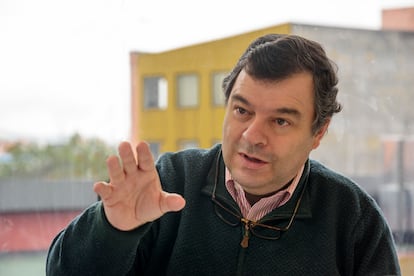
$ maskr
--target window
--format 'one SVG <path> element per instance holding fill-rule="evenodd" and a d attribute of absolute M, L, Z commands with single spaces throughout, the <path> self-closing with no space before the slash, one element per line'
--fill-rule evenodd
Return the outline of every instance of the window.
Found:
<path fill-rule="evenodd" d="M 225 103 L 225 99 L 224 92 L 222 88 L 222 85 L 223 81 L 227 74 L 226 72 L 216 72 L 218 73 L 213 73 L 212 78 L 212 101 L 214 106 L 223 106 Z"/>
<path fill-rule="evenodd" d="M 167 82 L 165 78 L 161 77 L 144 77 L 144 107 L 150 109 L 152 108 L 157 109 L 167 109 L 168 92 L 167 87 Z"/>
<path fill-rule="evenodd" d="M 199 103 L 199 80 L 197 74 L 184 74 L 177 77 L 177 98 L 178 102 L 177 103 L 179 107 L 196 107 Z"/>
<path fill-rule="evenodd" d="M 178 143 L 178 148 L 181 150 L 192 148 L 198 148 L 199 146 L 199 145 L 198 141 L 194 140 L 180 140 Z"/>
<path fill-rule="evenodd" d="M 149 142 L 148 141 L 150 150 L 154 157 L 154 160 L 158 159 L 159 155 L 160 157 L 161 149 L 161 143 L 159 142 Z"/>
<path fill-rule="evenodd" d="M 212 138 L 211 145 L 212 146 L 213 146 L 220 143 L 221 144 L 222 143 L 222 139 L 220 138 L 214 138 L 213 140 Z"/>

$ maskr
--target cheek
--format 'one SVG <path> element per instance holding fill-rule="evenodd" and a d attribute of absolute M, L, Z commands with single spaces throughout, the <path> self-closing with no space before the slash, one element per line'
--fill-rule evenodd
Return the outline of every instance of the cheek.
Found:
<path fill-rule="evenodd" d="M 226 115 L 223 122 L 223 128 L 222 132 L 223 138 L 223 143 L 224 143 L 226 139 L 230 139 L 234 133 L 234 127 L 232 127 L 232 122 L 231 124 L 229 117 L 228 119 L 228 115 Z"/>
<path fill-rule="evenodd" d="M 305 139 L 293 139 L 291 136 L 290 139 L 286 139 L 285 141 L 278 141 L 278 145 L 284 145 L 286 146 L 282 147 L 279 146 L 279 151 L 281 155 L 288 156 L 290 156 L 290 158 L 297 158 L 302 159 L 307 158 L 307 157 L 311 151 L 313 146 L 314 140 L 309 138 L 310 139 L 303 140 Z"/>
<path fill-rule="evenodd" d="M 227 151 L 230 144 L 231 144 L 229 134 L 231 132 L 230 130 L 230 126 L 226 117 L 225 117 L 223 122 L 222 133 L 222 150 L 224 155 L 225 155 Z"/>
<path fill-rule="evenodd" d="M 224 137 L 227 127 L 228 129 L 228 115 L 226 111 L 223 121 L 222 126 L 222 134 Z"/>
<path fill-rule="evenodd" d="M 231 157 L 230 159 L 231 153 L 231 146 L 233 143 L 232 144 L 231 131 L 231 127 L 226 118 L 226 116 L 224 119 L 222 133 L 222 152 L 224 161 L 227 167 L 231 167 L 231 161 L 230 163 Z"/>

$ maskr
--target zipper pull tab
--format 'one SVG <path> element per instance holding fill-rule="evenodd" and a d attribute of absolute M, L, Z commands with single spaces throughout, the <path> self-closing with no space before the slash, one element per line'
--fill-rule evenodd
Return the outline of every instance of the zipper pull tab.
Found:
<path fill-rule="evenodd" d="M 242 221 L 244 225 L 244 234 L 242 240 L 240 244 L 242 248 L 247 248 L 249 244 L 249 239 L 250 233 L 249 222 L 243 219 L 242 220 Z"/>

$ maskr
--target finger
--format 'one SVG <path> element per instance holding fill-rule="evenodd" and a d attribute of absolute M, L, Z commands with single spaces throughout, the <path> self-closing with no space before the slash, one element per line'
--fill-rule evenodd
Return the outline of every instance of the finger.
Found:
<path fill-rule="evenodd" d="M 155 168 L 154 163 L 154 159 L 152 154 L 147 143 L 143 142 L 142 142 L 137 145 L 136 151 L 137 149 L 138 168 L 144 171 L 149 171 Z"/>
<path fill-rule="evenodd" d="M 119 146 L 118 150 L 122 161 L 123 169 L 127 174 L 132 174 L 137 172 L 137 163 L 132 150 L 130 143 L 126 142 L 122 142 Z"/>
<path fill-rule="evenodd" d="M 119 160 L 117 156 L 109 156 L 106 162 L 107 164 L 108 173 L 111 181 L 111 183 L 115 184 L 118 183 L 123 182 L 125 178 L 125 173 L 120 165 Z"/>
<path fill-rule="evenodd" d="M 102 182 L 95 182 L 93 188 L 94 192 L 100 196 L 102 200 L 106 200 L 111 194 L 112 192 L 112 188 L 108 183 Z"/>

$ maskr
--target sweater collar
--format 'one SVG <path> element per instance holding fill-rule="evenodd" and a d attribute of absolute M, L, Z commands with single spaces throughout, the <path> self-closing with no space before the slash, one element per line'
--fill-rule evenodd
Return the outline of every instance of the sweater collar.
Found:
<path fill-rule="evenodd" d="M 310 163 L 309 159 L 305 163 L 304 170 L 297 186 L 292 196 L 287 203 L 282 206 L 275 209 L 264 217 L 262 221 L 275 219 L 288 218 L 291 216 L 299 197 L 301 196 L 303 189 L 305 189 L 296 217 L 298 219 L 312 217 L 310 202 L 310 190 L 308 186 L 308 179 L 310 171 Z M 231 205 L 239 211 L 239 207 L 227 190 L 225 186 L 225 166 L 220 147 L 217 152 L 210 169 L 206 180 L 206 184 L 202 189 L 202 193 L 210 198 L 215 189 L 215 195 L 217 199 L 224 201 Z"/>

